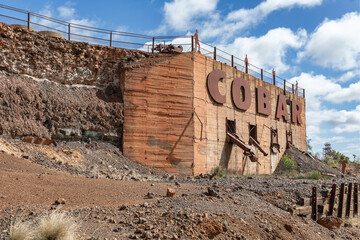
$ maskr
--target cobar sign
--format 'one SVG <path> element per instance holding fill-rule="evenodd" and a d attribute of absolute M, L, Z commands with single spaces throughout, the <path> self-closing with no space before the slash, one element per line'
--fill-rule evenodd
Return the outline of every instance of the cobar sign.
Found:
<path fill-rule="evenodd" d="M 251 104 L 251 98 L 252 94 L 251 89 L 249 83 L 245 79 L 241 78 L 235 78 L 232 82 L 231 89 L 231 93 L 234 106 L 238 109 L 242 111 L 246 111 L 250 108 Z M 219 90 L 218 86 L 218 82 L 226 77 L 226 75 L 224 71 L 217 69 L 208 74 L 207 81 L 207 86 L 209 93 L 211 97 L 216 103 L 221 104 L 226 103 L 226 95 L 222 95 Z M 262 86 L 258 86 L 256 89 L 256 104 L 257 113 L 267 116 L 271 115 L 271 95 L 269 90 Z M 282 94 L 278 94 L 277 104 L 275 118 L 279 120 L 282 118 L 285 122 L 289 122 L 289 116 L 286 104 L 286 96 Z M 291 102 L 291 122 L 294 124 L 302 124 L 301 116 L 302 108 L 300 101 L 293 99 Z"/>

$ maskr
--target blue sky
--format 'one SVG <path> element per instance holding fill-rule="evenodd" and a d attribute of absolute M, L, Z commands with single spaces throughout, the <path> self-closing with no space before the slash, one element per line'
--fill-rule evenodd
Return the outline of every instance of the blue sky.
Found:
<path fill-rule="evenodd" d="M 333 148 L 352 158 L 352 154 L 360 155 L 360 0 L 268 0 L 264 1 L 226 0 L 139 0 L 127 1 L 123 0 L 99 1 L 71 0 L 67 2 L 56 0 L 35 1 L 21 0 L 4 0 L 0 3 L 51 16 L 55 18 L 91 26 L 151 35 L 179 35 L 192 34 L 197 28 L 201 40 L 219 47 L 241 58 L 247 54 L 250 63 L 268 70 L 275 68 L 277 74 L 306 89 L 307 134 L 313 147 L 313 153 L 321 152 L 325 142 L 330 142 Z"/>

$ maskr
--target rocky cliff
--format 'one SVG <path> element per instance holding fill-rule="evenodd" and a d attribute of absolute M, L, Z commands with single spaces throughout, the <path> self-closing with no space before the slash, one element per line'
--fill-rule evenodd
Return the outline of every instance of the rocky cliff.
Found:
<path fill-rule="evenodd" d="M 16 136 L 24 136 L 29 135 L 59 139 L 93 137 L 121 141 L 123 122 L 123 98 L 122 94 L 124 82 L 124 73 L 145 64 L 153 64 L 154 58 L 161 59 L 161 55 L 148 54 L 143 52 L 88 44 L 88 43 L 68 41 L 63 39 L 45 36 L 6 24 L 0 22 L 0 134 Z"/>

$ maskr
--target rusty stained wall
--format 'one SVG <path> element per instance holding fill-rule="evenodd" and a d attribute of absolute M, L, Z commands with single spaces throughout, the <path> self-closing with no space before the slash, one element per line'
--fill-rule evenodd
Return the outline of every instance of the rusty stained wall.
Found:
<path fill-rule="evenodd" d="M 123 151 L 125 156 L 132 160 L 145 165 L 159 168 L 174 173 L 193 174 L 192 166 L 193 164 L 193 134 L 194 130 L 193 125 L 192 107 L 193 89 L 193 71 L 192 52 L 187 54 L 171 55 L 160 62 L 152 63 L 153 65 L 136 69 L 125 73 L 124 80 L 124 122 Z"/>
<path fill-rule="evenodd" d="M 203 130 L 201 133 L 201 123 L 194 117 L 194 174 L 206 173 L 211 171 L 214 167 L 219 166 L 245 174 L 271 174 L 275 169 L 286 147 L 286 130 L 292 130 L 293 138 L 293 144 L 302 150 L 306 151 L 305 103 L 305 99 L 286 92 L 287 99 L 291 99 L 295 98 L 301 102 L 302 108 L 302 125 L 295 125 L 281 121 L 275 119 L 278 94 L 283 94 L 283 90 L 271 84 L 262 81 L 237 70 L 227 65 L 217 62 L 212 59 L 196 53 L 194 57 L 194 110 L 198 115 L 203 125 Z M 236 133 L 248 143 L 249 137 L 249 124 L 253 125 L 257 125 L 257 137 L 262 147 L 269 154 L 266 158 L 260 151 L 258 154 L 261 165 L 247 161 L 243 161 L 243 151 L 235 145 L 226 143 L 226 118 L 236 121 Z M 231 96 L 231 83 L 235 77 L 243 77 L 250 83 L 252 99 L 250 108 L 246 112 L 235 109 Z M 208 74 L 215 69 L 220 69 L 226 72 L 226 79 L 219 83 L 219 88 L 221 93 L 226 95 L 226 103 L 223 105 L 215 103 L 211 98 L 207 90 L 206 81 Z M 264 85 L 271 93 L 271 115 L 267 117 L 256 113 L 255 87 Z M 280 154 L 274 155 L 270 155 L 271 132 L 270 128 L 275 128 L 278 132 L 278 138 L 280 146 Z"/>

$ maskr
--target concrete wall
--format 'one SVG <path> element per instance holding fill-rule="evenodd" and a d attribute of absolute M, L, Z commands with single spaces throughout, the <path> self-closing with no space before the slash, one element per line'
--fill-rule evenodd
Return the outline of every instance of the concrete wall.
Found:
<path fill-rule="evenodd" d="M 283 90 L 271 84 L 262 81 L 237 70 L 227 65 L 217 62 L 212 59 L 196 53 L 194 57 L 194 108 L 200 119 L 203 124 L 203 128 L 202 139 L 200 139 L 201 133 L 201 122 L 194 118 L 194 175 L 211 171 L 214 167 L 219 166 L 245 174 L 271 174 L 275 169 L 286 147 L 286 130 L 291 130 L 293 135 L 293 144 L 302 150 L 306 150 L 305 104 L 305 99 L 286 92 L 286 98 L 300 100 L 303 110 L 301 115 L 302 125 L 286 123 L 282 120 L 275 120 L 277 101 L 277 95 L 283 94 Z M 243 159 L 243 151 L 235 145 L 226 143 L 226 119 L 236 120 L 236 131 L 239 136 L 247 142 L 249 141 L 249 124 L 253 125 L 257 125 L 257 137 L 262 147 L 269 155 L 266 157 L 259 151 L 259 161 L 261 165 Z M 246 111 L 242 111 L 235 108 L 231 98 L 231 83 L 235 77 L 242 77 L 250 83 L 252 99 L 250 108 Z M 219 89 L 222 94 L 226 94 L 226 103 L 222 105 L 214 102 L 210 96 L 207 89 L 206 80 L 209 73 L 215 69 L 220 69 L 226 72 L 226 79 L 219 83 Z M 271 116 L 266 116 L 256 113 L 256 96 L 255 91 L 258 86 L 265 86 L 271 93 Z M 280 154 L 270 154 L 271 134 L 271 128 L 277 129 L 280 148 Z"/>
<path fill-rule="evenodd" d="M 188 54 L 172 55 L 152 65 L 129 71 L 125 73 L 124 98 L 124 124 L 123 147 L 124 155 L 133 161 L 146 165 L 159 168 L 174 173 L 193 174 L 192 168 L 193 162 L 193 116 L 192 112 L 193 84 L 193 74 L 192 53 L 186 53 Z"/>

